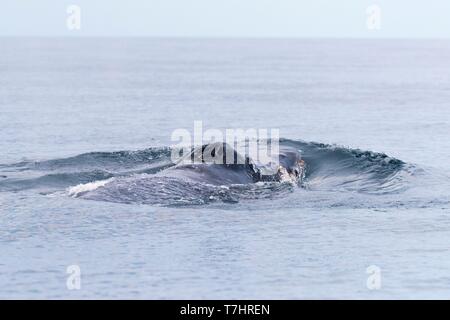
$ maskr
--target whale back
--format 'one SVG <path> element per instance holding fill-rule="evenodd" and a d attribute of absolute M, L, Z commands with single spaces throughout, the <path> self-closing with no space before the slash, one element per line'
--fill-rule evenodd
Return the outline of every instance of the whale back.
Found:
<path fill-rule="evenodd" d="M 225 143 L 218 142 L 204 145 L 194 148 L 174 166 L 164 171 L 161 175 L 176 177 L 216 185 L 244 184 L 253 183 L 261 181 L 287 181 L 296 183 L 300 181 L 304 174 L 304 168 L 301 164 L 301 157 L 299 151 L 291 147 L 284 147 L 279 149 L 279 154 L 272 155 L 273 161 L 263 164 L 255 162 L 251 158 L 239 154 L 233 147 Z"/>
<path fill-rule="evenodd" d="M 191 153 L 181 159 L 175 166 L 168 169 L 166 175 L 181 177 L 191 180 L 209 183 L 215 185 L 242 184 L 253 183 L 259 181 L 259 173 L 255 165 L 251 159 L 238 153 L 233 147 L 226 143 L 218 143 L 207 144 L 193 149 Z"/>

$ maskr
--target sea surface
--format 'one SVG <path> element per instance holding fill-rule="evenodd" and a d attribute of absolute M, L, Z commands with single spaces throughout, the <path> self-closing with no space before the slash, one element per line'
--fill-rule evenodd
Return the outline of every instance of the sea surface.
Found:
<path fill-rule="evenodd" d="M 125 38 L 0 38 L 0 298 L 104 299 L 111 298 L 166 299 L 343 299 L 450 298 L 450 40 L 167 39 Z M 301 185 L 278 183 L 220 186 L 198 183 L 189 184 L 182 179 L 158 175 L 172 165 L 170 157 L 173 131 L 182 128 L 193 131 L 194 121 L 202 121 L 205 129 L 249 128 L 280 129 L 281 146 L 297 149 L 306 163 L 306 176 Z"/>

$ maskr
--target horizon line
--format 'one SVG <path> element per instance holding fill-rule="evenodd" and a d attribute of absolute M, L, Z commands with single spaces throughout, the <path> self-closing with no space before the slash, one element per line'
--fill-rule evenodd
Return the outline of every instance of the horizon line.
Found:
<path fill-rule="evenodd" d="M 0 38 L 41 38 L 48 39 L 63 38 L 67 39 L 112 38 L 138 38 L 168 40 L 421 40 L 419 41 L 428 40 L 450 40 L 450 37 L 424 37 L 394 36 L 385 37 L 377 36 L 370 37 L 350 36 L 298 36 L 300 37 L 282 36 L 182 36 L 172 35 L 166 36 L 144 35 L 64 35 L 0 35 Z"/>

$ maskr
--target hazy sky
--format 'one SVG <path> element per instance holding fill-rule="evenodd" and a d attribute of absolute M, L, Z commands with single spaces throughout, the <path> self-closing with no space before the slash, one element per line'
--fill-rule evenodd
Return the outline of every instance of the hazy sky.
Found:
<path fill-rule="evenodd" d="M 0 36 L 25 35 L 54 36 L 66 35 L 71 36 L 183 36 L 206 37 L 382 37 L 435 38 L 450 37 L 450 0 L 382 0 L 376 1 L 356 0 L 174 0 L 2 0 L 0 4 Z M 68 17 L 67 8 L 71 4 L 79 6 L 81 10 L 80 19 L 81 30 L 69 30 L 66 23 Z M 370 30 L 367 25 L 367 8 L 375 3 L 381 9 L 380 22 L 380 29 Z"/>

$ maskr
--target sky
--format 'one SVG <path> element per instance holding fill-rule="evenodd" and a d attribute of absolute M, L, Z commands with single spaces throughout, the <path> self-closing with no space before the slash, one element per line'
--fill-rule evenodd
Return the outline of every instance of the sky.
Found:
<path fill-rule="evenodd" d="M 357 0 L 169 0 L 0 0 L 0 36 L 141 36 L 164 37 L 269 37 L 294 38 L 298 37 L 327 38 L 450 38 L 450 0 L 381 0 L 377 1 Z M 67 9 L 73 4 L 80 10 L 75 12 Z"/>

